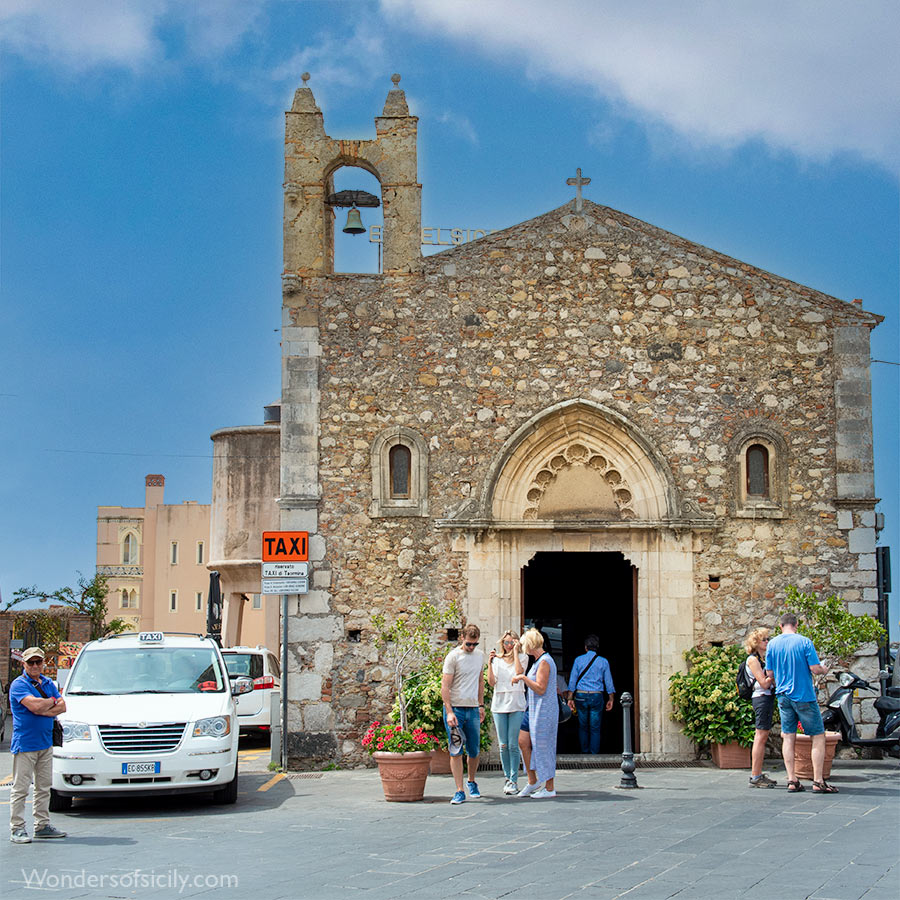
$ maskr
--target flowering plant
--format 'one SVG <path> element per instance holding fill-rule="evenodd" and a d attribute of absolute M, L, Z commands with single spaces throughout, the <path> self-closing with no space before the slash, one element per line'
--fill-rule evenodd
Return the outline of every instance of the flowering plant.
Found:
<path fill-rule="evenodd" d="M 413 751 L 428 751 L 436 749 L 437 740 L 433 735 L 429 735 L 419 727 L 409 730 L 405 730 L 400 726 L 376 721 L 371 724 L 362 740 L 362 745 L 371 755 L 377 751 L 403 753 Z"/>
<path fill-rule="evenodd" d="M 751 704 L 738 698 L 735 685 L 735 673 L 747 654 L 741 646 L 714 647 L 704 650 L 697 648 L 686 651 L 684 655 L 689 671 L 674 673 L 669 680 L 669 694 L 673 707 L 672 718 L 681 722 L 684 734 L 700 745 L 715 743 L 720 744 L 735 742 L 744 747 L 752 746 L 755 734 L 754 713 Z"/>

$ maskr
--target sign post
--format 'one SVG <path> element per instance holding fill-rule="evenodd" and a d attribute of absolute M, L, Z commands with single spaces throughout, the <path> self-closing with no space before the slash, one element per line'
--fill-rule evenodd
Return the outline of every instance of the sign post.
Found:
<path fill-rule="evenodd" d="M 262 573 L 261 594 L 281 594 L 281 667 L 282 671 L 281 686 L 281 761 L 282 771 L 286 771 L 288 766 L 288 692 L 288 653 L 287 649 L 288 611 L 288 596 L 294 594 L 307 594 L 309 589 L 308 571 L 309 547 L 309 532 L 273 531 L 262 533 Z"/>

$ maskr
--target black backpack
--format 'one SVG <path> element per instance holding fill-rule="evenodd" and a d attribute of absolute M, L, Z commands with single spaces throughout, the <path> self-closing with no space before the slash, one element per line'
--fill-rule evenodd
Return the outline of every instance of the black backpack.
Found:
<path fill-rule="evenodd" d="M 738 694 L 741 699 L 747 700 L 751 699 L 756 683 L 755 679 L 747 665 L 747 658 L 739 666 L 736 677 L 736 682 Z"/>

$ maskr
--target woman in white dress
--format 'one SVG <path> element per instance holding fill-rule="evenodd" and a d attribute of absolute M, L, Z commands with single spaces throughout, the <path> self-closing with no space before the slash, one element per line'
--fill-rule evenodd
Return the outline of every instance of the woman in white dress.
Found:
<path fill-rule="evenodd" d="M 494 688 L 491 709 L 500 747 L 501 763 L 506 779 L 503 791 L 507 795 L 516 795 L 520 757 L 518 741 L 520 727 L 527 704 L 524 685 L 511 683 L 513 676 L 524 673 L 528 658 L 522 651 L 518 634 L 508 629 L 498 642 L 497 649 L 491 651 L 488 669 L 488 683 Z"/>

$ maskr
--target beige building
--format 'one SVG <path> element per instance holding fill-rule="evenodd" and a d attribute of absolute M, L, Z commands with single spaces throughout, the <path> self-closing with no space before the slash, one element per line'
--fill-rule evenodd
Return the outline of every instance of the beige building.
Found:
<path fill-rule="evenodd" d="M 739 641 L 754 624 L 772 624 L 787 585 L 841 594 L 854 612 L 875 614 L 875 502 L 868 335 L 881 319 L 861 306 L 794 283 L 581 197 L 523 223 L 423 259 L 421 252 L 421 189 L 417 176 L 417 122 L 395 82 L 370 139 L 332 140 L 308 85 L 298 89 L 286 117 L 280 479 L 280 527 L 310 533 L 311 591 L 289 599 L 288 739 L 290 764 L 360 758 L 359 740 L 368 722 L 385 714 L 393 686 L 373 644 L 371 611 L 399 612 L 421 599 L 457 598 L 490 645 L 503 631 L 540 621 L 566 670 L 588 632 L 598 632 L 618 689 L 636 697 L 636 748 L 651 758 L 685 757 L 694 751 L 669 713 L 668 678 L 684 667 L 683 651 L 697 644 Z M 350 275 L 333 272 L 334 172 L 344 166 L 359 166 L 380 180 L 383 215 L 383 273 Z M 873 655 L 859 663 L 871 675 Z"/>
<path fill-rule="evenodd" d="M 108 619 L 123 618 L 132 630 L 206 633 L 207 599 L 209 586 L 210 506 L 190 501 L 168 505 L 164 501 L 165 477 L 152 473 L 145 478 L 145 503 L 143 507 L 99 506 L 97 518 L 97 572 L 108 577 Z M 242 600 L 241 629 L 232 635 L 233 641 L 254 645 L 265 640 L 263 603 L 259 594 L 247 594 Z"/>

